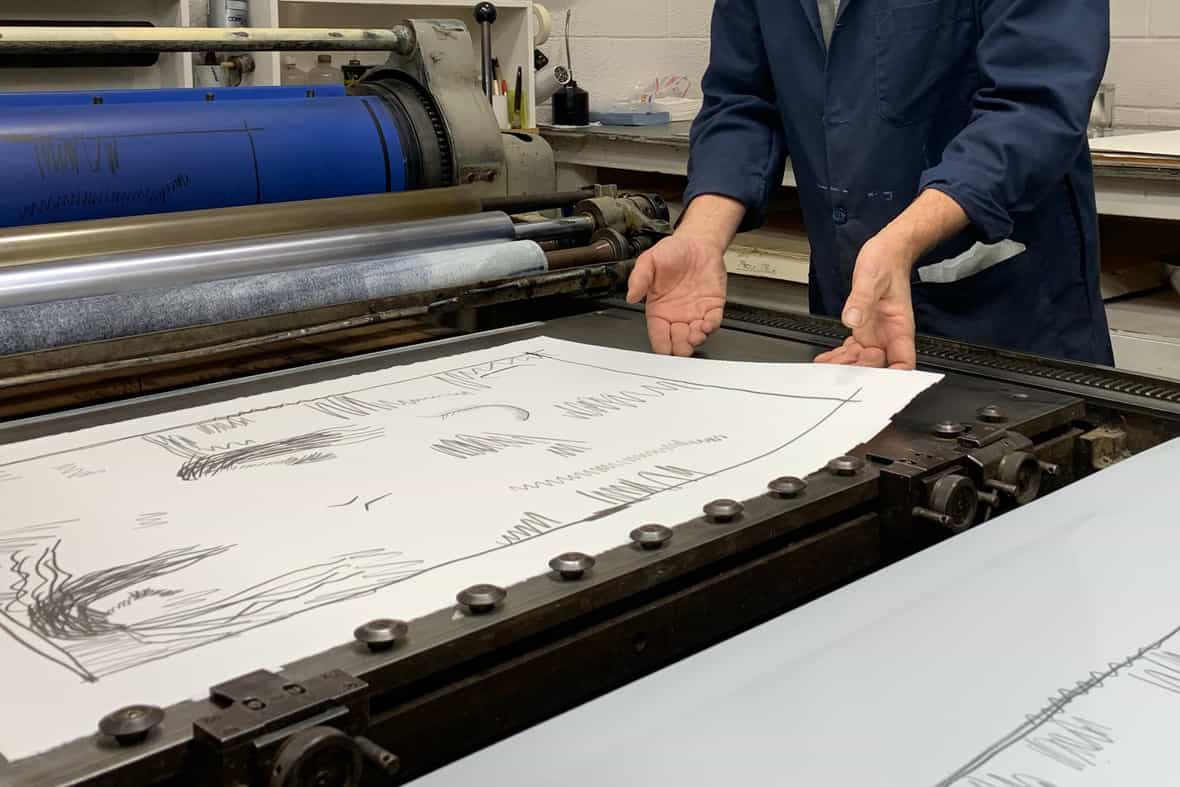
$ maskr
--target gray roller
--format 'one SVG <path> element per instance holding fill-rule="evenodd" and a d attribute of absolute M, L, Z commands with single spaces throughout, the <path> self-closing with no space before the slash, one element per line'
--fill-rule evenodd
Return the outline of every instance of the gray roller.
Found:
<path fill-rule="evenodd" d="M 545 254 L 535 242 L 523 241 L 471 246 L 382 259 L 293 269 L 236 278 L 0 308 L 0 355 L 34 351 L 174 329 L 221 323 L 448 288 L 469 286 L 486 281 L 542 272 L 547 269 Z"/>
<path fill-rule="evenodd" d="M 0 307 L 27 305 L 230 278 L 324 264 L 404 255 L 443 248 L 514 240 L 515 230 L 511 220 L 505 213 L 489 212 L 473 215 L 284 235 L 243 241 L 231 241 L 0 268 Z"/>

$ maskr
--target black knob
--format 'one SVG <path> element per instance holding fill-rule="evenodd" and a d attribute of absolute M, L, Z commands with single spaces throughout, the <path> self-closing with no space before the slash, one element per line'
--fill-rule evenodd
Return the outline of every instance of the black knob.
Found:
<path fill-rule="evenodd" d="M 805 491 L 807 485 L 805 481 L 796 477 L 783 477 L 772 480 L 768 485 L 768 489 L 772 495 L 788 499 L 797 497 Z"/>
<path fill-rule="evenodd" d="M 653 550 L 661 547 L 673 537 L 673 530 L 661 524 L 646 524 L 637 528 L 630 533 L 631 540 L 645 550 Z"/>
<path fill-rule="evenodd" d="M 997 482 L 990 484 L 996 489 L 1010 495 L 1016 504 L 1023 505 L 1033 501 L 1039 496 L 1043 477 L 1043 469 L 1036 457 L 1026 452 L 1018 452 L 1007 454 L 1000 462 L 997 473 Z"/>
<path fill-rule="evenodd" d="M 490 2 L 480 2 L 475 6 L 474 13 L 475 21 L 480 24 L 491 24 L 496 22 L 498 13 L 496 6 Z"/>
<path fill-rule="evenodd" d="M 408 631 L 408 626 L 406 622 L 392 619 L 375 619 L 355 629 L 354 636 L 356 640 L 363 643 L 373 652 L 383 651 L 391 648 L 400 641 L 404 639 Z"/>
<path fill-rule="evenodd" d="M 486 584 L 478 584 L 470 587 L 460 592 L 457 596 L 457 602 L 472 614 L 484 614 L 492 611 L 503 602 L 507 595 L 504 589 L 494 585 Z"/>
<path fill-rule="evenodd" d="M 936 482 L 931 490 L 929 500 L 929 508 L 940 514 L 946 515 L 949 519 L 947 525 L 956 531 L 965 530 L 974 524 L 979 502 L 978 490 L 970 479 L 962 475 L 952 474 L 943 477 Z"/>
<path fill-rule="evenodd" d="M 739 517 L 745 508 L 742 503 L 729 499 L 719 499 L 706 504 L 703 509 L 708 520 L 714 523 L 722 523 L 729 522 Z"/>
<path fill-rule="evenodd" d="M 584 574 L 592 568 L 596 562 L 594 558 L 583 553 L 572 552 L 574 553 L 565 553 L 554 558 L 549 562 L 549 566 L 565 580 L 576 580 L 582 578 Z"/>
<path fill-rule="evenodd" d="M 150 732 L 161 723 L 165 714 L 161 708 L 151 705 L 134 705 L 121 708 L 102 718 L 99 723 L 99 731 L 105 735 L 114 737 L 120 745 L 131 745 L 145 740 Z"/>
<path fill-rule="evenodd" d="M 827 468 L 831 474 L 839 476 L 853 476 L 860 472 L 864 467 L 864 461 L 858 457 L 848 456 L 841 456 L 829 461 Z"/>

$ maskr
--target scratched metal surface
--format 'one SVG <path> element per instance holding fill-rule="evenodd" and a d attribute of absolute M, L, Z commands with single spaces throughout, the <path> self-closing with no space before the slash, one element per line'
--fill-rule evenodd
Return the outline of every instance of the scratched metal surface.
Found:
<path fill-rule="evenodd" d="M 1180 586 L 1174 567 L 1180 539 L 1170 494 L 1180 457 L 1180 442 L 1173 441 L 981 528 L 932 549 L 419 780 L 420 787 L 478 784 L 524 787 L 566 784 L 570 774 L 586 774 L 599 784 L 788 784 L 814 787 L 860 785 L 969 785 L 980 787 L 1175 784 L 1174 731 L 1180 719 Z M 560 767 L 536 767 L 548 758 L 560 758 Z"/>

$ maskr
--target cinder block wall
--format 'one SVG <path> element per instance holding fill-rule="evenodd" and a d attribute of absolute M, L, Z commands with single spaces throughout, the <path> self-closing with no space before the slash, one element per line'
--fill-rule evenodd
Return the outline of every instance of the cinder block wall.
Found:
<path fill-rule="evenodd" d="M 1116 85 L 1116 124 L 1121 125 L 1154 125 L 1180 128 L 1180 28 L 1180 0 L 1111 0 L 1111 52 L 1106 79 Z"/>
<path fill-rule="evenodd" d="M 572 8 L 571 47 L 575 77 L 590 93 L 595 106 L 628 95 L 637 82 L 666 75 L 682 75 L 691 79 L 697 89 L 708 62 L 709 44 L 708 39 L 712 0 L 547 0 L 544 4 L 554 16 L 554 36 L 543 49 L 554 62 L 565 62 L 563 37 L 565 11 Z"/>
<path fill-rule="evenodd" d="M 554 38 L 543 48 L 553 60 L 565 59 L 560 40 L 565 9 L 574 9 L 571 47 L 578 80 L 598 102 L 628 94 L 634 83 L 644 78 L 677 73 L 690 77 L 698 85 L 708 61 L 708 37 L 712 0 L 546 0 L 555 18 Z M 1111 0 L 1112 45 L 1107 80 L 1116 84 L 1118 124 L 1180 126 L 1180 0 Z M 208 0 L 191 0 L 194 24 L 205 18 Z"/>

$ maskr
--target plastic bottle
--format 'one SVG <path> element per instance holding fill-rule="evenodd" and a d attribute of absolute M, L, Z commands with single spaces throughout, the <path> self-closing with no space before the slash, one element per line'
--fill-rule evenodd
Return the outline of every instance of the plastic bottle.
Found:
<path fill-rule="evenodd" d="M 317 65 L 312 69 L 308 75 L 308 84 L 343 84 L 343 74 L 340 68 L 333 65 L 331 55 L 325 54 L 320 54 L 317 59 Z"/>
<path fill-rule="evenodd" d="M 291 55 L 284 56 L 283 67 L 281 73 L 281 84 L 285 86 L 288 85 L 304 85 L 309 84 L 309 77 L 308 72 L 298 67 L 296 63 L 296 58 Z"/>

